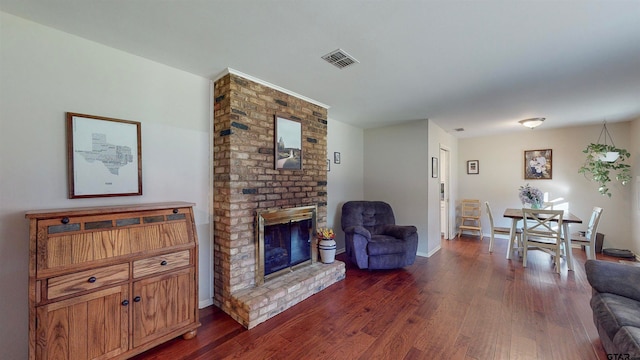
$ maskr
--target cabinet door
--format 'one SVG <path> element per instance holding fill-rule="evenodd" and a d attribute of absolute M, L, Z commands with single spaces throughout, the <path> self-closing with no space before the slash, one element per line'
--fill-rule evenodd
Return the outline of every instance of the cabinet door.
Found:
<path fill-rule="evenodd" d="M 36 359 L 85 359 L 108 358 L 125 352 L 128 348 L 128 306 L 125 300 L 128 300 L 128 285 L 109 288 L 75 298 L 48 304 L 37 308 L 37 322 Z"/>
<path fill-rule="evenodd" d="M 180 328 L 196 322 L 195 276 L 193 267 L 167 274 L 138 281 L 133 283 L 133 346 L 137 347 Z"/>

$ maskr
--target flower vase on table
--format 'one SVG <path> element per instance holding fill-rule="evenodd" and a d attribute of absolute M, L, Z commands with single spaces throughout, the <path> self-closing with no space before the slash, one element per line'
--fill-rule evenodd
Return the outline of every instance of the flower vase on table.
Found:
<path fill-rule="evenodd" d="M 519 191 L 519 197 L 524 207 L 529 207 L 532 209 L 542 209 L 544 202 L 544 193 L 537 188 L 533 187 L 528 184 L 524 186 L 520 186 Z"/>
<path fill-rule="evenodd" d="M 336 247 L 335 234 L 332 229 L 328 228 L 321 228 L 317 232 L 319 254 L 320 253 L 321 262 L 327 264 L 335 262 Z"/>

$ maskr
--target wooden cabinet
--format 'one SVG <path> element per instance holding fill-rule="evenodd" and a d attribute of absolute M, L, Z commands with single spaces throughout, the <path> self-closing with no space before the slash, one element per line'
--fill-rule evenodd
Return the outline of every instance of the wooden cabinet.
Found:
<path fill-rule="evenodd" d="M 197 239 L 191 203 L 178 202 L 152 204 L 32 211 L 25 214 L 30 222 L 29 299 L 29 359 L 96 359 L 127 358 L 180 335 L 187 339 L 195 337 L 198 321 Z"/>
<path fill-rule="evenodd" d="M 133 293 L 138 294 L 133 297 L 133 347 L 140 346 L 159 337 L 188 325 L 193 322 L 191 315 L 193 311 L 193 303 L 182 295 L 193 290 L 193 284 L 190 280 L 193 276 L 193 269 L 185 269 L 160 276 L 136 281 L 133 285 Z"/>
<path fill-rule="evenodd" d="M 121 304 L 129 298 L 128 286 L 122 285 L 95 291 L 82 296 L 54 302 L 36 308 L 37 316 L 37 325 L 36 354 L 30 354 L 30 358 L 47 359 L 94 359 L 102 356 L 109 358 L 124 354 L 129 350 L 128 334 L 129 314 L 129 308 Z"/>

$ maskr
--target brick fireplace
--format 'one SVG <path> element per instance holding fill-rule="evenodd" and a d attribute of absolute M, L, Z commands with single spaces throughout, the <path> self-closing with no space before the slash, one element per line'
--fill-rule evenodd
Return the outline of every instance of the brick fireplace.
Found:
<path fill-rule="evenodd" d="M 318 262 L 268 281 L 261 285 L 256 285 L 257 256 L 256 217 L 259 212 L 277 209 L 311 206 L 317 207 L 316 220 L 319 227 L 326 226 L 327 208 L 326 140 L 327 134 L 327 108 L 231 72 L 218 79 L 214 86 L 214 292 L 214 303 L 244 326 L 250 328 L 274 316 L 310 296 L 343 279 L 345 275 L 344 263 L 323 264 Z M 303 170 L 275 170 L 274 159 L 275 135 L 274 116 L 278 114 L 302 123 Z"/>

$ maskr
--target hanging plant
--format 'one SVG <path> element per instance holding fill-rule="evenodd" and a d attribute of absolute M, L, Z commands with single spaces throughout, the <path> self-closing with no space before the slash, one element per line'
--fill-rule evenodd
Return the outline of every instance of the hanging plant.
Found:
<path fill-rule="evenodd" d="M 631 181 L 630 165 L 623 162 L 630 157 L 630 153 L 625 149 L 617 148 L 613 145 L 596 143 L 590 143 L 583 152 L 587 155 L 585 162 L 578 172 L 598 182 L 599 186 L 598 190 L 600 194 L 611 197 L 608 185 L 612 180 L 612 176 L 624 186 Z M 607 153 L 616 153 L 617 151 L 618 155 L 613 161 L 608 161 L 615 157 Z"/>

